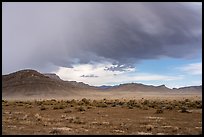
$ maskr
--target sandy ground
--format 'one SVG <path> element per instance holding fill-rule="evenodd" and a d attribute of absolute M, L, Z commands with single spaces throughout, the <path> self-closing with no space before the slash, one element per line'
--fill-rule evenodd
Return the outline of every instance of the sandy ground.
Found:
<path fill-rule="evenodd" d="M 132 91 L 116 91 L 112 92 L 106 91 L 93 91 L 85 90 L 83 91 L 76 91 L 74 92 L 70 91 L 70 94 L 60 93 L 62 91 L 56 91 L 52 93 L 56 93 L 54 94 L 45 94 L 24 96 L 12 95 L 14 96 L 10 95 L 8 97 L 3 95 L 3 99 L 10 100 L 38 100 L 51 99 L 66 100 L 87 98 L 88 99 L 97 99 L 97 100 L 106 98 L 107 99 L 140 99 L 144 98 L 149 99 L 181 99 L 185 98 L 196 99 L 202 99 L 202 93 L 198 93 L 188 92 L 189 93 L 181 92 L 178 93 L 174 92 L 150 92 Z M 43 90 L 42 93 L 44 93 Z M 59 93 L 59 94 L 55 94 L 57 93 Z M 62 94 L 61 96 L 59 95 Z"/>

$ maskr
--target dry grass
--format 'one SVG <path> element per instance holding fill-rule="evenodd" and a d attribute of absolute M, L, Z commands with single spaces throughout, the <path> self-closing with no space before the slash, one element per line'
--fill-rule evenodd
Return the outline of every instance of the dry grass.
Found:
<path fill-rule="evenodd" d="M 79 106 L 84 107 L 82 106 L 89 108 L 89 109 L 93 107 L 118 107 L 137 108 L 143 109 L 147 110 L 148 108 L 163 109 L 171 110 L 175 109 L 180 110 L 184 108 L 189 109 L 201 109 L 202 107 L 202 100 L 194 100 L 192 101 L 188 99 L 176 101 L 176 100 L 171 101 L 165 100 L 140 100 L 126 100 L 120 101 L 116 99 L 117 100 L 109 100 L 105 99 L 101 100 L 96 100 L 90 101 L 92 100 L 84 98 L 81 100 L 74 100 L 76 99 L 70 100 L 60 100 L 58 101 L 53 99 L 51 100 L 36 101 L 32 102 L 28 101 L 12 101 L 2 100 L 2 105 L 5 106 L 11 106 L 9 105 L 16 106 L 24 106 L 30 108 L 32 108 L 32 106 L 36 105 L 43 108 L 46 108 L 46 106 L 52 106 L 54 110 L 55 109 L 64 109 L 68 107 L 77 107 Z"/>

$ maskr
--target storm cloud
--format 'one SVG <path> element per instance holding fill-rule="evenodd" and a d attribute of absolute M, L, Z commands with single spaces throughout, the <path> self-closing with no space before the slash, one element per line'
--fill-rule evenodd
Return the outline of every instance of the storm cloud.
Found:
<path fill-rule="evenodd" d="M 13 71 L 26 68 L 31 68 L 46 72 L 56 70 L 59 66 L 66 67 L 71 67 L 75 64 L 91 64 L 109 62 L 118 66 L 125 66 L 132 67 L 134 63 L 142 60 L 166 57 L 177 58 L 191 58 L 201 54 L 202 30 L 202 10 L 200 5 L 191 7 L 191 3 L 137 3 L 73 3 L 69 2 L 65 3 L 3 3 L 2 10 L 2 61 L 3 73 L 7 73 Z M 109 68 L 112 72 L 115 68 Z M 118 70 L 120 67 L 116 67 Z"/>

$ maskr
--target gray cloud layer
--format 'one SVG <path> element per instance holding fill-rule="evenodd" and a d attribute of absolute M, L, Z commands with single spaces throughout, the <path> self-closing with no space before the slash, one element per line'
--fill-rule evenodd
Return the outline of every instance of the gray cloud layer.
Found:
<path fill-rule="evenodd" d="M 159 58 L 165 56 L 176 58 L 187 58 L 196 56 L 199 52 L 201 54 L 202 15 L 201 7 L 190 6 L 190 4 L 182 3 L 168 3 L 163 3 L 3 3 L 3 12 L 2 16 L 3 42 L 3 73 L 7 73 L 11 71 L 15 71 L 19 69 L 30 68 L 38 69 L 46 72 L 57 69 L 57 66 L 71 67 L 75 63 L 88 63 L 108 61 L 114 64 L 123 64 L 126 66 L 130 66 L 138 61 L 145 59 L 150 59 Z"/>

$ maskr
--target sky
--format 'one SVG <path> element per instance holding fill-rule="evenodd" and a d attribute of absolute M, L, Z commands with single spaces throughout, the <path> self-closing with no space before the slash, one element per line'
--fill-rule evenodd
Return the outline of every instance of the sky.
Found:
<path fill-rule="evenodd" d="M 43 73 L 56 73 L 63 80 L 82 82 L 93 86 L 110 85 L 116 85 L 124 83 L 140 83 L 157 86 L 163 84 L 170 88 L 197 85 L 202 85 L 202 2 L 183 2 L 153 2 L 102 2 L 94 3 L 88 2 L 44 3 L 20 2 L 22 3 L 8 2 L 2 2 L 2 74 L 7 74 L 24 69 L 33 69 Z"/>

